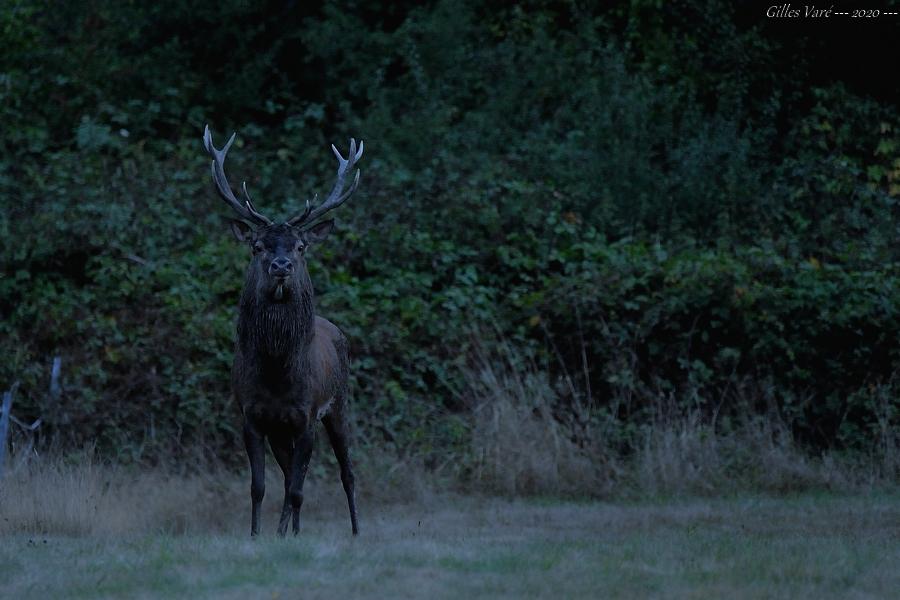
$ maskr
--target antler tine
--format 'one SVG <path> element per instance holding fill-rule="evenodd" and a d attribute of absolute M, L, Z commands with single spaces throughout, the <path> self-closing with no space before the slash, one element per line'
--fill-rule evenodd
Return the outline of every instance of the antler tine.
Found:
<path fill-rule="evenodd" d="M 287 224 L 293 226 L 298 225 L 302 223 L 306 220 L 309 215 L 311 211 L 311 204 L 308 198 L 305 203 L 305 211 L 293 217 L 287 221 Z M 313 203 L 317 202 L 317 194 L 314 194 Z"/>
<path fill-rule="evenodd" d="M 357 149 L 356 139 L 351 138 L 348 156 L 346 160 L 332 143 L 331 147 L 338 160 L 339 164 L 335 185 L 326 200 L 319 206 L 310 211 L 309 201 L 303 214 L 295 216 L 287 222 L 292 225 L 299 225 L 306 222 L 310 222 L 316 219 L 345 202 L 357 189 L 361 171 L 357 169 L 352 183 L 348 189 L 344 191 L 346 174 L 352 170 L 356 163 L 362 156 L 365 144 L 361 140 Z"/>
<path fill-rule="evenodd" d="M 242 188 L 245 199 L 245 204 L 247 209 L 254 218 L 263 221 L 268 221 L 267 225 L 273 223 L 266 217 L 258 212 L 253 204 L 252 199 L 247 188 L 245 180 L 242 184 Z"/>
<path fill-rule="evenodd" d="M 242 218 L 259 225 L 272 225 L 272 221 L 257 211 L 253 206 L 244 182 L 243 188 L 246 199 L 244 204 L 237 200 L 226 178 L 224 168 L 224 161 L 228 152 L 236 137 L 236 132 L 231 136 L 223 148 L 219 150 L 213 145 L 212 136 L 207 124 L 203 136 L 205 148 L 213 157 L 211 168 L 213 180 L 219 194 Z"/>

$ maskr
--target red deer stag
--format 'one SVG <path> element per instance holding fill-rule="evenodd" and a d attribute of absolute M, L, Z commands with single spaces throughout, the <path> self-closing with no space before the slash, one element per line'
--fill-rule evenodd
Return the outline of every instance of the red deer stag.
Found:
<path fill-rule="evenodd" d="M 347 497 L 353 534 L 358 534 L 353 468 L 350 460 L 347 397 L 349 364 L 346 338 L 333 323 L 315 314 L 313 287 L 304 261 L 308 247 L 325 239 L 333 227 L 333 220 L 315 221 L 344 202 L 356 191 L 360 173 L 358 168 L 348 189 L 346 179 L 363 153 L 363 143 L 351 140 L 348 159 L 332 146 L 339 162 L 336 183 L 326 200 L 314 209 L 307 200 L 305 210 L 279 225 L 257 211 L 243 183 L 243 203 L 236 198 L 225 176 L 224 159 L 234 140 L 234 134 L 220 151 L 214 147 L 208 125 L 204 132 L 204 145 L 212 157 L 212 178 L 218 193 L 240 218 L 232 221 L 232 231 L 238 240 L 248 244 L 252 253 L 240 299 L 234 362 L 232 370 L 232 389 L 243 416 L 243 435 L 251 471 L 251 535 L 259 534 L 259 513 L 265 490 L 265 438 L 284 475 L 285 498 L 277 532 L 284 536 L 291 516 L 293 534 L 298 534 L 303 485 L 314 444 L 316 420 L 322 421 L 340 467 L 342 484 Z"/>

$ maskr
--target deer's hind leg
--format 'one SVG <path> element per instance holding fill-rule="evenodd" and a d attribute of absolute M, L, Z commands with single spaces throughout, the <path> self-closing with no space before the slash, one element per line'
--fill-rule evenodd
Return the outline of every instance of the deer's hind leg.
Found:
<path fill-rule="evenodd" d="M 321 419 L 328 435 L 329 440 L 340 467 L 341 480 L 348 502 L 353 536 L 358 534 L 359 530 L 355 494 L 355 477 L 352 462 L 350 457 L 349 438 L 349 428 L 346 416 L 346 399 L 342 395 L 335 400 L 331 411 Z"/>

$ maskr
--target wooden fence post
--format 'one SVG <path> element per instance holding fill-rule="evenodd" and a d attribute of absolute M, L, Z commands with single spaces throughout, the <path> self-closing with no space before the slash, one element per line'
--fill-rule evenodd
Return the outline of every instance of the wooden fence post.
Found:
<path fill-rule="evenodd" d="M 9 390 L 3 394 L 2 409 L 0 409 L 0 480 L 4 476 L 7 446 L 7 435 L 9 430 L 9 426 L 13 396 L 20 384 L 17 380 Z"/>
<path fill-rule="evenodd" d="M 53 360 L 51 370 L 51 377 L 49 393 L 52 400 L 54 401 L 58 401 L 61 391 L 59 380 L 60 379 L 61 365 L 61 358 L 58 354 Z"/>

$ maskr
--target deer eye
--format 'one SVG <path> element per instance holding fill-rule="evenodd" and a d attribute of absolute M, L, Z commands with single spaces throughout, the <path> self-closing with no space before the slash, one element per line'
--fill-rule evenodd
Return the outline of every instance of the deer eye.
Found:
<path fill-rule="evenodd" d="M 264 250 L 264 245 L 261 241 L 257 240 L 253 245 L 253 250 L 254 254 L 258 254 Z"/>
<path fill-rule="evenodd" d="M 298 241 L 295 247 L 295 251 L 302 253 L 306 250 L 306 246 L 303 241 Z"/>

